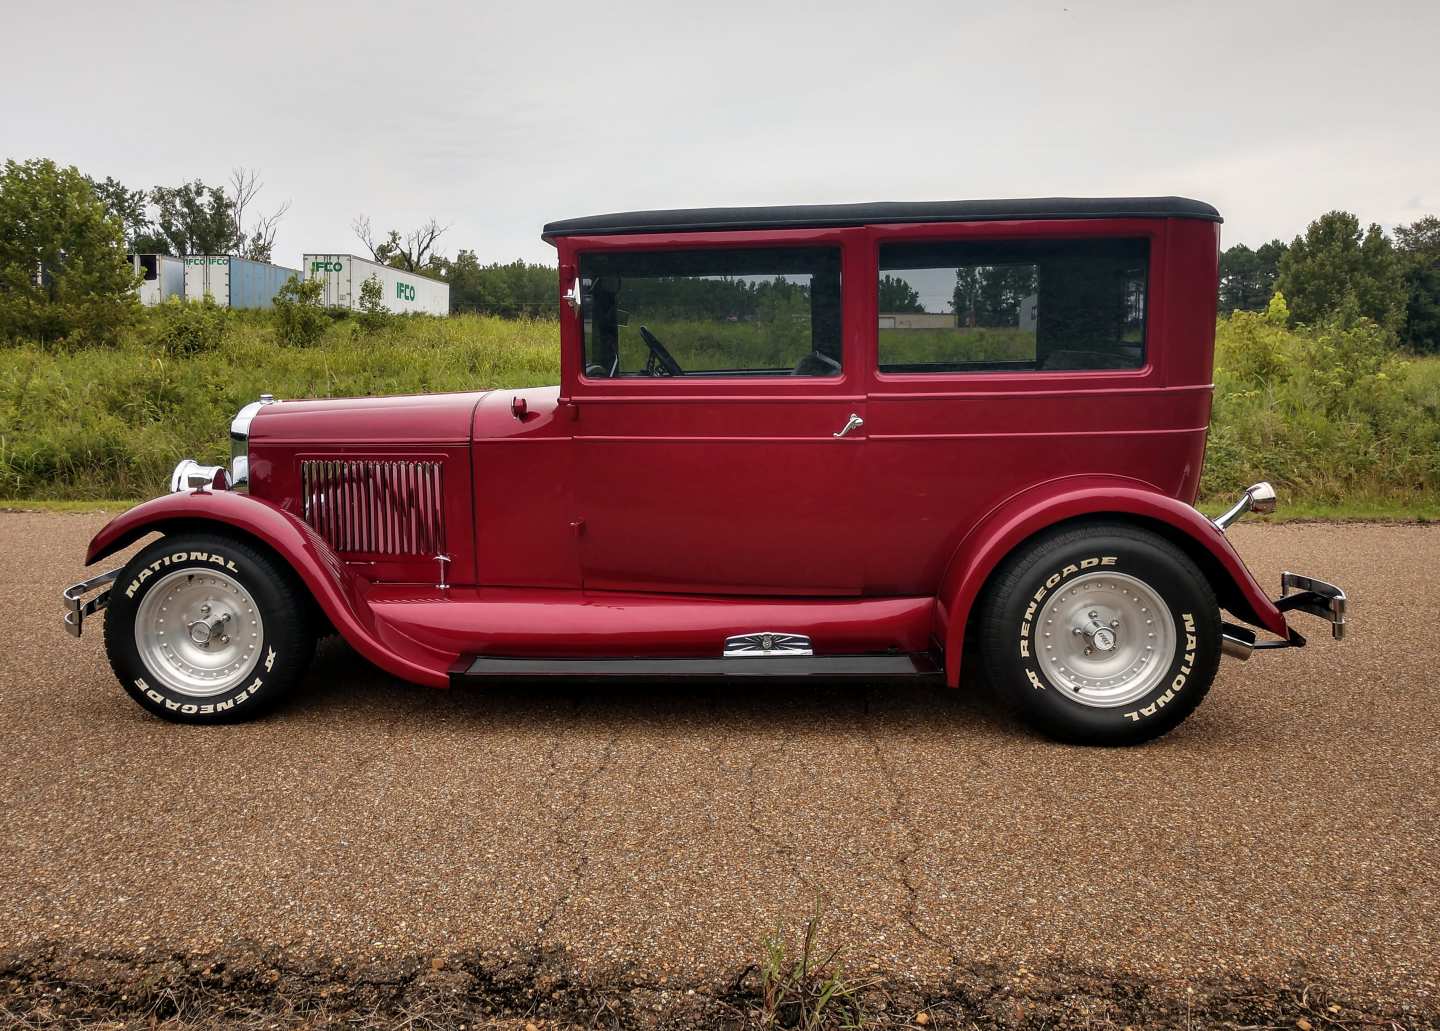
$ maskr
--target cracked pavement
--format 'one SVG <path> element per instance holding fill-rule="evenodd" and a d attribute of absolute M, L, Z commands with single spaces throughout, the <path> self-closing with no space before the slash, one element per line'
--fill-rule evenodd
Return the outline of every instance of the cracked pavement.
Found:
<path fill-rule="evenodd" d="M 59 589 L 82 576 L 81 555 L 102 514 L 0 514 L 0 787 L 4 801 L 0 856 L 0 950 L 55 942 L 83 950 L 220 949 L 242 941 L 320 955 L 363 957 L 541 945 L 563 950 L 580 970 L 635 973 L 680 984 L 727 976 L 759 957 L 759 941 L 778 924 L 802 922 L 819 893 L 829 900 L 826 938 L 845 945 L 849 964 L 927 980 L 960 966 L 1056 963 L 1168 982 L 1222 976 L 1330 982 L 1358 994 L 1437 1005 L 1440 962 L 1440 876 L 1432 854 L 1440 834 L 1440 633 L 1426 607 L 1440 581 L 1440 529 L 1420 526 L 1240 525 L 1231 536 L 1266 586 L 1288 567 L 1337 581 L 1351 593 L 1355 623 L 1349 640 L 1336 644 L 1311 620 L 1312 647 L 1226 663 L 1208 700 L 1177 733 L 1139 750 L 1093 750 L 1054 745 L 1028 732 L 969 677 L 962 691 L 923 687 L 532 688 L 438 691 L 397 683 L 331 640 L 291 703 L 261 722 L 220 728 L 177 728 L 146 715 L 112 681 L 97 624 L 77 643 L 62 632 Z"/>

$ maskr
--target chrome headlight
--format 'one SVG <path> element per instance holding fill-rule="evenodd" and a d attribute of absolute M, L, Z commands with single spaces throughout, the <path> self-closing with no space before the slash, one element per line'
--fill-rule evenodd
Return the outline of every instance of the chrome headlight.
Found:
<path fill-rule="evenodd" d="M 262 394 L 259 400 L 247 404 L 239 410 L 230 427 L 230 445 L 231 461 L 230 480 L 232 489 L 239 490 L 247 489 L 248 483 L 248 443 L 251 422 L 264 406 L 275 403 L 276 399 L 271 394 Z"/>
<path fill-rule="evenodd" d="M 224 466 L 204 466 L 189 457 L 179 462 L 172 472 L 170 483 L 171 493 L 193 490 L 203 491 L 212 489 L 224 491 L 231 488 L 231 481 Z"/>

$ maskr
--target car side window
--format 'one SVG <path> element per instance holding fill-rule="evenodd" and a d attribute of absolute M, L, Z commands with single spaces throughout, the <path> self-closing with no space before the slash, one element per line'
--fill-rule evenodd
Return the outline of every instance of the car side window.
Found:
<path fill-rule="evenodd" d="M 1071 371 L 1140 368 L 1144 363 L 1148 241 L 1143 239 L 887 244 L 880 247 L 878 293 L 878 364 L 881 372 Z"/>
<path fill-rule="evenodd" d="M 580 255 L 585 376 L 593 378 L 632 377 L 776 376 L 837 377 L 842 370 L 840 260 L 838 248 L 773 248 L 603 252 Z"/>

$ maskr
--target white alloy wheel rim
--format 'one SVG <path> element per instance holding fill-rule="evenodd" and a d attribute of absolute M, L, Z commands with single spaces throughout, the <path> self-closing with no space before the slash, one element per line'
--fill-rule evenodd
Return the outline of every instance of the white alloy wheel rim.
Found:
<path fill-rule="evenodd" d="M 1078 576 L 1046 600 L 1036 635 L 1037 657 L 1047 680 L 1069 698 L 1087 706 L 1107 708 L 1129 704 L 1149 694 L 1161 682 L 1174 660 L 1177 639 L 1174 621 L 1165 602 L 1153 588 L 1137 578 L 1117 572 L 1099 571 Z"/>
<path fill-rule="evenodd" d="M 172 691 L 193 698 L 213 697 L 228 692 L 243 682 L 257 664 L 263 639 L 263 622 L 253 597 L 239 581 L 224 572 L 190 569 L 170 573 L 158 581 L 145 595 L 136 614 L 134 633 L 138 652 L 149 673 Z"/>

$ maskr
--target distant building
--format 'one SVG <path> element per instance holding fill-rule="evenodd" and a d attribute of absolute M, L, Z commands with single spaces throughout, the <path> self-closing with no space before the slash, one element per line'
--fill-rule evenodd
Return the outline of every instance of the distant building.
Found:
<path fill-rule="evenodd" d="M 911 330 L 920 329 L 941 329 L 956 328 L 957 322 L 955 313 L 917 313 L 905 312 L 901 313 L 879 313 L 879 329 Z"/>
<path fill-rule="evenodd" d="M 1019 329 L 1035 333 L 1038 323 L 1038 293 L 1032 293 L 1021 300 L 1019 307 Z"/>

